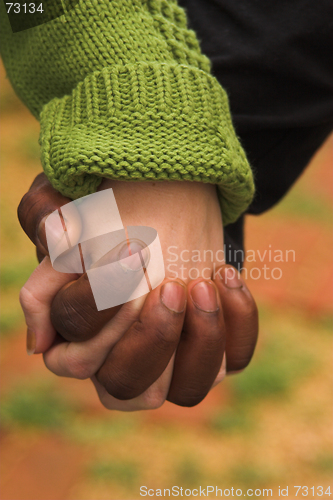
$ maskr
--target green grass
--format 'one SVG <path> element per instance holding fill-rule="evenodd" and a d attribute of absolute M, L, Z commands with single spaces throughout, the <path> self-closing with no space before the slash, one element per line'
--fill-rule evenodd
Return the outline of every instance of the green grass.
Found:
<path fill-rule="evenodd" d="M 15 388 L 11 389 L 10 393 L 3 397 L 0 412 L 2 426 L 9 429 L 17 427 L 30 428 L 41 430 L 58 430 L 65 429 L 69 422 L 73 421 L 73 418 L 78 409 L 74 404 L 67 399 L 50 384 L 30 381 L 29 385 L 25 382 Z"/>
<path fill-rule="evenodd" d="M 0 270 L 0 286 L 1 290 L 5 291 L 12 287 L 15 287 L 19 290 L 27 280 L 35 268 L 37 267 L 38 263 L 36 258 L 29 258 L 20 262 L 3 264 Z"/>
<path fill-rule="evenodd" d="M 248 409 L 243 407 L 242 405 L 236 405 L 229 408 L 225 408 L 218 412 L 213 415 L 210 421 L 209 426 L 211 430 L 216 431 L 220 433 L 226 434 L 252 431 L 255 425 L 255 422 L 252 413 L 250 413 Z"/>
<path fill-rule="evenodd" d="M 313 196 L 307 191 L 302 191 L 299 189 L 294 189 L 292 194 L 288 194 L 278 206 L 274 210 L 276 215 L 289 215 L 299 220 L 303 220 L 332 226 L 332 207 L 331 202 L 321 199 L 317 196 Z"/>
<path fill-rule="evenodd" d="M 317 327 L 319 327 L 320 332 L 325 333 L 331 336 L 332 336 L 333 328 L 333 314 L 324 314 L 316 318 L 316 323 Z"/>
<path fill-rule="evenodd" d="M 99 460 L 93 463 L 87 468 L 87 472 L 91 479 L 98 481 L 116 483 L 120 485 L 133 487 L 139 477 L 139 467 L 135 462 L 127 460 L 111 460 Z"/>
<path fill-rule="evenodd" d="M 23 231 L 20 227 L 15 210 L 10 211 L 6 206 L 5 200 L 2 199 L 0 202 L 1 220 L 1 239 L 2 249 L 9 249 L 16 254 L 20 253 L 21 256 L 25 255 L 25 251 L 20 248 L 20 243 L 22 243 L 22 237 Z M 2 258 L 2 262 L 6 262 L 6 260 Z"/>
<path fill-rule="evenodd" d="M 333 456 L 332 452 L 330 453 L 324 453 L 320 454 L 316 457 L 315 458 L 312 463 L 312 466 L 315 470 L 329 474 L 332 476 L 333 474 Z"/>
<path fill-rule="evenodd" d="M 42 438 L 42 433 L 60 433 L 65 442 L 74 442 L 84 456 L 89 452 L 90 466 L 82 471 L 69 495 L 74 496 L 77 485 L 84 491 L 85 481 L 101 483 L 101 490 L 107 492 L 103 498 L 120 498 L 112 490 L 118 487 L 124 498 L 136 498 L 142 479 L 157 471 L 161 487 L 176 485 L 193 488 L 200 484 L 215 484 L 222 488 L 268 488 L 272 485 L 284 484 L 290 475 L 306 479 L 328 480 L 333 468 L 332 454 L 327 451 L 327 413 L 330 409 L 330 399 L 311 403 L 314 389 L 309 385 L 309 403 L 301 407 L 297 397 L 299 389 L 316 368 L 319 374 L 328 370 L 327 355 L 331 348 L 328 336 L 332 329 L 332 314 L 308 320 L 308 313 L 300 309 L 289 312 L 278 306 L 260 307 L 261 327 L 260 342 L 250 366 L 242 374 L 229 377 L 220 386 L 227 389 L 228 403 L 211 416 L 208 428 L 202 423 L 194 431 L 190 425 L 184 429 L 184 422 L 167 423 L 163 420 L 151 423 L 144 413 L 128 414 L 117 412 L 94 412 L 89 403 L 78 408 L 76 390 L 70 388 L 71 381 L 62 382 L 37 364 L 36 356 L 31 358 L 26 374 L 37 373 L 41 381 L 54 380 L 44 384 L 27 374 L 12 388 L 3 382 L 5 393 L 2 397 L 0 415 L 3 429 L 14 437 L 14 449 L 9 453 L 18 459 L 16 475 L 20 480 L 20 448 L 15 448 L 15 441 L 21 441 L 29 454 L 26 442 L 29 431 Z M 9 336 L 12 331 L 24 336 L 23 317 L 18 301 L 19 290 L 37 264 L 32 246 L 17 222 L 16 207 L 19 201 L 14 182 L 3 182 L 1 231 L 3 265 L 1 269 L 2 299 L 0 326 L 4 335 Z M 3 115 L 17 117 L 17 147 L 2 147 L 3 181 L 19 178 L 23 168 L 30 171 L 26 178 L 27 187 L 34 177 L 33 170 L 40 171 L 39 151 L 36 133 L 20 121 L 22 105 L 12 91 L 3 87 L 0 96 L 0 110 Z M 332 220 L 327 198 L 314 195 L 307 186 L 299 184 L 274 210 L 276 220 L 290 217 L 292 221 L 320 225 L 325 231 L 331 228 Z M 313 452 L 287 457 L 285 449 L 276 451 L 270 446 L 279 436 L 272 435 L 265 419 L 266 407 L 272 414 L 276 409 L 277 417 L 286 410 L 300 419 L 300 434 L 295 441 L 296 447 L 304 433 L 304 446 L 313 441 Z M 298 427 L 285 428 L 281 424 L 281 443 L 293 438 L 291 431 Z M 17 366 L 15 350 L 11 350 L 14 378 L 26 367 Z M 34 464 L 36 477 L 46 472 L 38 463 Z M 327 379 L 318 382 L 318 391 L 325 390 Z M 62 390 L 64 386 L 69 387 L 70 400 Z M 210 465 L 201 457 L 211 457 Z"/>
<path fill-rule="evenodd" d="M 19 301 L 19 293 L 20 289 L 27 280 L 37 265 L 37 261 L 35 259 L 27 258 L 26 260 L 20 261 L 15 264 L 9 263 L 2 265 L 0 272 L 0 285 L 1 301 L 0 324 L 0 333 L 1 337 L 8 337 L 20 327 L 24 325 L 24 316 Z"/>
<path fill-rule="evenodd" d="M 244 462 L 233 467 L 229 470 L 228 477 L 228 485 L 236 487 L 257 488 L 261 488 L 272 483 L 276 479 L 278 474 L 274 470 L 272 467 L 261 464 L 255 464 L 255 459 L 253 456 L 248 462 Z"/>
<path fill-rule="evenodd" d="M 16 330 L 24 323 L 24 318 L 23 313 L 18 303 L 15 307 L 11 307 L 8 311 L 4 311 L 1 307 L 0 322 L 0 335 L 2 339 L 9 336 Z"/>
<path fill-rule="evenodd" d="M 124 414 L 118 414 L 110 413 L 104 418 L 94 418 L 84 417 L 76 420 L 71 431 L 71 437 L 81 444 L 103 442 L 107 439 L 111 439 L 113 442 L 117 441 L 121 441 L 124 436 L 135 435 L 138 431 L 141 418 L 139 414 L 130 415 Z"/>
<path fill-rule="evenodd" d="M 202 469 L 202 464 L 198 460 L 193 457 L 183 457 L 181 461 L 176 464 L 175 469 L 175 479 L 174 484 L 179 484 L 184 487 L 192 488 L 198 484 L 203 481 L 204 475 Z"/>
<path fill-rule="evenodd" d="M 290 390 L 295 388 L 296 381 L 310 374 L 314 366 L 315 362 L 309 351 L 302 347 L 296 345 L 296 339 L 292 337 L 292 331 L 288 339 L 288 332 L 280 332 L 271 332 L 271 338 L 267 339 L 264 346 L 246 370 L 242 373 L 229 379 L 229 388 L 234 396 L 235 402 L 241 405 L 252 403 L 253 405 L 257 401 L 266 399 L 279 398 L 287 396 Z"/>

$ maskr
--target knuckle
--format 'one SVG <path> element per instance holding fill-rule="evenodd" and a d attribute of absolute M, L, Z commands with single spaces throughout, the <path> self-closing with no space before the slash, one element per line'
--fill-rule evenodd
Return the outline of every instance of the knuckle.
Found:
<path fill-rule="evenodd" d="M 174 347 L 175 343 L 179 340 L 181 331 L 178 332 L 177 328 L 173 324 L 169 324 L 163 325 L 159 324 L 155 327 L 154 332 L 157 344 L 161 350 L 166 351 Z"/>
<path fill-rule="evenodd" d="M 137 336 L 140 337 L 147 335 L 147 331 L 149 327 L 151 333 L 151 337 L 154 342 L 154 346 L 161 352 L 167 352 L 171 349 L 173 349 L 176 343 L 178 343 L 181 333 L 181 329 L 177 328 L 177 326 L 171 322 L 169 323 L 164 323 L 158 322 L 153 326 L 147 327 L 143 322 L 137 321 L 133 326 Z"/>
<path fill-rule="evenodd" d="M 28 309 L 29 306 L 28 305 L 30 302 L 29 294 L 28 291 L 25 286 L 23 286 L 20 291 L 19 294 L 19 301 L 23 309 Z"/>
<path fill-rule="evenodd" d="M 200 331 L 200 337 L 201 341 L 205 347 L 205 351 L 208 352 L 215 353 L 219 352 L 223 349 L 224 343 L 224 329 L 220 323 L 209 328 L 208 326 L 204 329 Z"/>
<path fill-rule="evenodd" d="M 147 388 L 140 378 L 135 374 L 120 368 L 116 362 L 111 364 L 110 362 L 106 361 L 96 375 L 97 379 L 107 392 L 108 394 L 121 401 L 130 400 L 142 395 Z"/>
<path fill-rule="evenodd" d="M 43 185 L 38 185 L 33 188 L 31 187 L 29 191 L 22 197 L 17 209 L 17 215 L 21 226 L 26 233 L 33 242 L 36 237 L 38 225 L 42 218 L 47 215 L 52 211 L 49 206 L 48 199 Z M 38 175 L 35 180 L 38 180 Z"/>
<path fill-rule="evenodd" d="M 234 372 L 235 371 L 240 372 L 244 370 L 249 365 L 252 358 L 252 353 L 251 355 L 246 357 L 247 358 L 239 358 L 235 360 L 233 360 L 232 367 L 230 369 L 228 365 L 228 372 L 230 371 Z"/>
<path fill-rule="evenodd" d="M 67 368 L 72 377 L 77 379 L 84 380 L 90 378 L 93 374 L 91 370 L 91 363 L 87 360 L 83 358 L 74 353 L 67 351 L 66 356 L 66 362 Z"/>
<path fill-rule="evenodd" d="M 206 392 L 202 393 L 197 390 L 189 390 L 188 388 L 185 390 L 181 390 L 179 389 L 172 394 L 168 398 L 169 401 L 179 406 L 186 407 L 193 407 L 199 404 L 206 396 Z"/>
<path fill-rule="evenodd" d="M 125 378 L 121 379 L 117 377 L 113 377 L 109 372 L 105 378 L 100 381 L 108 393 L 112 396 L 119 400 L 129 400 L 134 398 L 140 395 L 144 391 L 135 387 L 133 384 L 134 383 L 126 382 Z"/>
<path fill-rule="evenodd" d="M 222 367 L 224 368 L 221 368 L 214 382 L 214 386 L 217 385 L 223 381 L 226 375 L 226 367 Z"/>
<path fill-rule="evenodd" d="M 32 293 L 27 287 L 25 284 L 21 289 L 19 295 L 19 301 L 23 310 L 26 312 L 33 314 L 34 313 L 39 313 L 40 311 L 40 302 Z"/>
<path fill-rule="evenodd" d="M 139 309 L 134 306 L 133 305 L 133 301 L 131 301 L 126 303 L 121 306 L 121 314 L 122 320 L 126 323 L 130 324 L 135 322 L 139 320 L 140 313 L 140 309 Z"/>
<path fill-rule="evenodd" d="M 166 396 L 165 391 L 151 387 L 146 391 L 142 394 L 142 397 L 143 409 L 152 409 L 150 410 L 157 409 L 161 407 L 162 407 L 166 400 Z"/>
<path fill-rule="evenodd" d="M 101 393 L 103 394 L 98 393 L 98 396 L 102 405 L 107 409 L 109 410 L 113 410 L 114 408 L 114 401 L 110 398 L 110 394 L 106 392 Z"/>
<path fill-rule="evenodd" d="M 42 201 L 39 190 L 31 190 L 26 193 L 21 200 L 18 207 L 17 212 L 18 217 L 20 224 L 25 232 L 29 235 L 33 231 L 31 227 L 30 228 L 32 215 L 41 200 Z"/>
<path fill-rule="evenodd" d="M 58 332 L 68 341 L 81 341 L 91 339 L 91 330 L 90 325 L 84 317 L 82 313 L 67 300 L 63 299 L 60 304 L 54 303 L 51 309 L 51 322 Z"/>
<path fill-rule="evenodd" d="M 227 372 L 236 372 L 243 371 L 250 363 L 254 354 L 255 344 L 251 342 L 251 345 L 245 346 L 244 345 L 231 355 L 229 360 L 227 355 Z"/>
<path fill-rule="evenodd" d="M 23 227 L 25 222 L 25 218 L 27 206 L 29 202 L 30 194 L 29 192 L 24 195 L 19 204 L 17 211 L 18 218 L 21 225 Z"/>
<path fill-rule="evenodd" d="M 239 374 L 243 372 L 245 370 L 241 368 L 240 369 L 236 369 L 236 368 L 228 371 L 227 370 L 227 375 Z"/>
<path fill-rule="evenodd" d="M 57 331 L 65 340 L 70 341 L 76 341 L 78 336 L 77 333 L 77 326 L 68 313 L 68 312 L 65 308 L 59 313 L 51 309 L 51 313 L 50 315 L 52 324 Z"/>
<path fill-rule="evenodd" d="M 244 319 L 246 319 L 249 321 L 253 322 L 257 322 L 258 320 L 258 311 L 257 306 L 255 301 L 251 295 L 249 296 L 244 294 L 242 298 L 242 301 L 240 305 L 240 313 Z"/>

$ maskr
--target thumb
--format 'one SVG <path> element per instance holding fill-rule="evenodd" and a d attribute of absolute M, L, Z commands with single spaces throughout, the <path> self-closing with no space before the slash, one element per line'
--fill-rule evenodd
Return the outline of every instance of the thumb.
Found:
<path fill-rule="evenodd" d="M 149 258 L 149 249 L 139 240 L 133 239 L 127 240 L 123 230 L 123 237 L 118 244 L 92 265 L 87 272 L 61 289 L 53 300 L 51 311 L 51 320 L 54 327 L 66 340 L 79 342 L 88 340 L 97 334 L 105 324 L 113 318 L 122 304 L 149 292 L 144 277 L 144 269 L 147 265 Z M 94 243 L 100 248 L 102 240 L 98 237 Z M 109 235 L 104 235 L 105 240 Z"/>
<path fill-rule="evenodd" d="M 38 267 L 34 271 L 20 291 L 20 302 L 25 316 L 25 320 L 28 328 L 27 345 L 29 354 L 45 352 L 52 344 L 56 336 L 56 332 L 51 322 L 50 315 L 52 301 L 57 292 L 67 283 L 75 278 L 75 275 L 59 273 L 53 269 L 49 258 L 45 257 Z"/>
<path fill-rule="evenodd" d="M 24 196 L 21 201 L 18 208 L 18 215 L 19 221 L 23 229 L 34 244 L 36 245 L 38 254 L 41 257 L 49 254 L 45 228 L 45 222 L 50 214 L 61 207 L 71 202 L 71 200 L 63 196 L 57 191 L 52 186 L 46 177 L 44 173 L 40 173 L 35 179 L 29 190 Z M 81 222 L 76 216 L 74 227 L 68 230 L 80 233 Z M 75 241 L 75 236 L 73 233 L 72 237 Z"/>

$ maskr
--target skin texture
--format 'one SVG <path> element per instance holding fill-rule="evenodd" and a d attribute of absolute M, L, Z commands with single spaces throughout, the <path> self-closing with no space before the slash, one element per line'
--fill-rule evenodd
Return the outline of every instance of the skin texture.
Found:
<path fill-rule="evenodd" d="M 25 314 L 28 327 L 35 337 L 35 353 L 44 353 L 45 366 L 58 375 L 92 379 L 102 403 L 108 408 L 131 410 L 159 407 L 166 399 L 181 406 L 193 406 L 201 402 L 213 385 L 221 381 L 227 371 L 238 371 L 244 369 L 251 359 L 257 338 L 258 322 L 256 305 L 244 282 L 232 267 L 219 264 L 220 272 L 214 272 L 214 262 L 185 263 L 187 268 L 196 267 L 202 276 L 191 281 L 180 259 L 168 270 L 168 246 L 178 247 L 179 256 L 182 249 L 188 250 L 186 258 L 195 250 L 212 250 L 214 256 L 223 246 L 222 222 L 215 186 L 196 183 L 130 183 L 104 180 L 100 189 L 113 189 L 124 225 L 145 225 L 153 227 L 158 231 L 166 265 L 166 278 L 162 284 L 147 295 L 116 308 L 98 312 L 94 303 L 87 276 L 58 274 L 52 267 L 47 252 L 44 225 L 46 215 L 69 201 L 53 190 L 42 173 L 21 202 L 18 212 L 21 225 L 36 246 L 41 263 L 21 291 L 20 299 Z M 79 232 L 76 220 L 68 230 L 74 238 Z"/>

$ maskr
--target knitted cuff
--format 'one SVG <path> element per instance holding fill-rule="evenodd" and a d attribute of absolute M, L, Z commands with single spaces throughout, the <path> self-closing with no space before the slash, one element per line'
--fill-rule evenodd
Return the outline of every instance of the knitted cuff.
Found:
<path fill-rule="evenodd" d="M 86 77 L 69 95 L 54 99 L 44 106 L 41 115 L 41 157 L 44 171 L 54 187 L 64 195 L 74 199 L 95 192 L 103 177 L 128 181 L 186 180 L 218 184 L 223 220 L 225 225 L 235 221 L 251 202 L 254 191 L 252 172 L 233 129 L 226 94 L 215 78 L 200 69 L 184 65 L 152 62 L 121 65 L 105 68 Z"/>

